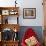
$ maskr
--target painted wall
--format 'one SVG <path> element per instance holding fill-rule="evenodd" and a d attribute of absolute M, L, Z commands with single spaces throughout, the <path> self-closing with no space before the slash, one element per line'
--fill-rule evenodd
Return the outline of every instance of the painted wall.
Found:
<path fill-rule="evenodd" d="M 23 19 L 23 15 L 22 17 L 23 13 L 23 9 L 21 9 L 20 14 L 21 15 L 20 18 L 21 22 L 20 20 L 21 25 L 26 26 L 24 25 L 29 26 L 42 26 L 43 24 L 43 11 L 42 0 L 25 0 L 23 6 L 23 8 L 36 8 L 36 19 Z M 22 4 L 21 3 L 21 5 L 22 5 Z"/>
<path fill-rule="evenodd" d="M 22 26 L 43 26 L 43 9 L 42 2 L 44 1 L 40 0 L 17 0 L 17 1 L 19 8 L 19 16 L 20 14 L 19 19 L 19 24 Z M 23 19 L 23 8 L 36 8 L 36 19 Z M 16 6 L 15 5 L 14 1 L 16 0 L 0 0 L 0 6 L 2 7 L 6 6 L 5 7 L 9 6 L 8 7 L 12 6 Z M 13 20 L 12 22 L 14 22 Z M 12 17 L 11 16 L 11 18 L 12 18 Z M 10 19 L 9 18 L 9 20 L 10 20 Z M 9 21 L 9 23 L 10 23 L 10 22 Z"/>

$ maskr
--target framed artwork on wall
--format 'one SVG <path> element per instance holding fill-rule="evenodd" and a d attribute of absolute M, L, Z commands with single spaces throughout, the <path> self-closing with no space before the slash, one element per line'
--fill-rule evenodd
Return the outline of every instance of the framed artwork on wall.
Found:
<path fill-rule="evenodd" d="M 2 15 L 9 15 L 9 10 L 2 10 Z"/>
<path fill-rule="evenodd" d="M 36 8 L 23 8 L 23 18 L 26 19 L 35 19 L 36 17 Z"/>

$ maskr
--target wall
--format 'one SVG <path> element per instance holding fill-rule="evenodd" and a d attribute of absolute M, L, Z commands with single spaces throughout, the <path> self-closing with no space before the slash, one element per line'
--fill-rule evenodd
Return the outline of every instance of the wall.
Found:
<path fill-rule="evenodd" d="M 22 1 L 18 0 L 17 1 L 19 8 L 19 16 L 20 14 L 19 20 L 19 24 L 22 26 L 43 26 L 43 11 L 42 0 L 20 0 Z M 36 8 L 36 19 L 23 19 L 23 8 Z M 7 7 L 11 6 L 15 6 L 15 5 L 14 1 L 16 0 L 8 0 L 10 1 L 6 0 L 0 0 L 0 6 L 2 7 L 6 6 L 5 7 L 9 6 Z M 11 18 L 12 18 L 12 17 L 11 16 Z M 9 18 L 9 20 L 10 20 L 10 19 Z"/>

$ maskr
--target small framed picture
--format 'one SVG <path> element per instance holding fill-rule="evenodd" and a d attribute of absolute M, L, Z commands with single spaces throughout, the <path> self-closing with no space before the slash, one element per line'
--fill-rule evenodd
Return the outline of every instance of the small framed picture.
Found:
<path fill-rule="evenodd" d="M 9 10 L 2 10 L 2 15 L 9 15 Z"/>
<path fill-rule="evenodd" d="M 24 8 L 23 11 L 23 18 L 26 19 L 35 19 L 36 17 L 36 8 Z"/>

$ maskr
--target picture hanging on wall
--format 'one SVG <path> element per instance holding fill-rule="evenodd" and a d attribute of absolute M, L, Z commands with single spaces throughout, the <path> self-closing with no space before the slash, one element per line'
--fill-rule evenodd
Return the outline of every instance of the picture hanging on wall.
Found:
<path fill-rule="evenodd" d="M 23 18 L 26 19 L 35 19 L 36 17 L 36 8 L 23 8 Z"/>

